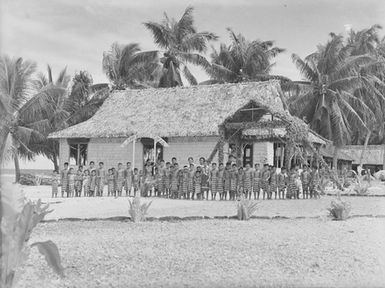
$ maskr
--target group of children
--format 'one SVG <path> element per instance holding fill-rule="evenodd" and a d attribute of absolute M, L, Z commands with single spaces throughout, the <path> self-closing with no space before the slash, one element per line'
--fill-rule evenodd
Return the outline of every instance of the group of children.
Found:
<path fill-rule="evenodd" d="M 80 166 L 76 172 L 66 162 L 60 175 L 61 185 L 61 196 L 73 197 L 88 196 L 103 196 L 105 188 L 107 188 L 107 195 L 117 197 L 122 196 L 124 190 L 126 196 L 136 196 L 138 192 L 145 197 L 153 196 L 180 199 L 206 199 L 235 200 L 242 197 L 250 199 L 259 199 L 261 194 L 263 199 L 285 199 L 299 199 L 301 193 L 303 199 L 317 197 L 319 196 L 319 188 L 320 176 L 317 167 L 311 169 L 304 165 L 301 172 L 297 166 L 288 171 L 282 167 L 278 173 L 277 168 L 266 164 L 261 167 L 256 163 L 254 169 L 249 164 L 239 168 L 235 162 L 228 162 L 224 164 L 209 163 L 202 156 L 197 166 L 191 157 L 187 158 L 189 164 L 180 168 L 175 157 L 169 162 L 161 161 L 157 164 L 146 162 L 143 172 L 131 167 L 131 163 L 127 162 L 124 168 L 122 163 L 118 163 L 117 169 L 113 168 L 106 170 L 102 161 L 97 168 L 92 160 L 87 170 Z M 52 186 L 52 197 L 57 197 L 59 182 L 58 174 L 55 174 Z"/>

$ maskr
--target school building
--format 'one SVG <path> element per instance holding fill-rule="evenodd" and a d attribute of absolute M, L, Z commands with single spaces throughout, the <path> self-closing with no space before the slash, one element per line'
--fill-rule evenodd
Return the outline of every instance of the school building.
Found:
<path fill-rule="evenodd" d="M 92 160 L 96 162 L 103 161 L 106 167 L 114 167 L 119 162 L 135 162 L 135 168 L 142 169 L 146 160 L 163 159 L 170 162 L 172 157 L 176 157 L 180 165 L 186 165 L 189 155 L 197 162 L 199 157 L 209 158 L 213 162 L 226 162 L 230 155 L 235 155 L 244 164 L 273 164 L 280 168 L 284 163 L 285 151 L 286 123 L 294 118 L 284 108 L 282 100 L 283 95 L 278 81 L 274 81 L 213 85 L 200 85 L 189 87 L 183 87 L 116 91 L 112 93 L 94 116 L 86 121 L 51 134 L 50 138 L 58 139 L 60 146 L 60 165 L 67 161 L 72 165 L 85 165 Z M 326 140 L 310 130 L 309 139 L 316 147 L 321 148 L 327 144 Z M 164 141 L 159 141 L 154 145 L 155 137 L 161 137 Z M 135 140 L 128 143 L 127 138 L 134 136 Z"/>

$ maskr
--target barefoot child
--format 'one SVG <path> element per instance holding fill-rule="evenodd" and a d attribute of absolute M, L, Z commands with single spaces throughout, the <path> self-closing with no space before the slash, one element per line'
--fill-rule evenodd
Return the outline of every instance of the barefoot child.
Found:
<path fill-rule="evenodd" d="M 180 199 L 182 196 L 184 199 L 188 199 L 188 194 L 189 176 L 189 171 L 188 166 L 184 166 L 183 170 L 181 170 L 180 181 L 180 186 L 179 184 L 180 190 L 179 195 Z"/>
<path fill-rule="evenodd" d="M 230 200 L 235 200 L 235 198 L 237 190 L 237 184 L 238 172 L 236 164 L 234 163 L 230 171 Z"/>
<path fill-rule="evenodd" d="M 130 196 L 131 195 L 132 185 L 133 172 L 131 166 L 131 162 L 127 162 L 126 164 L 125 175 L 125 184 L 126 196 Z"/>
<path fill-rule="evenodd" d="M 107 178 L 108 186 L 108 196 L 116 196 L 115 183 L 114 183 L 115 181 L 112 169 L 108 169 L 108 174 Z"/>
<path fill-rule="evenodd" d="M 206 167 L 201 173 L 201 189 L 202 199 L 210 200 L 209 199 L 209 177 L 208 170 Z M 208 172 L 207 173 L 207 174 L 203 172 L 204 171 Z"/>
<path fill-rule="evenodd" d="M 265 163 L 264 168 L 261 174 L 261 186 L 263 194 L 263 199 L 265 199 L 265 195 L 268 199 L 270 187 L 269 186 L 270 176 L 269 165 Z"/>
<path fill-rule="evenodd" d="M 225 200 L 227 199 L 227 195 L 230 194 L 231 184 L 231 172 L 232 168 L 231 167 L 231 163 L 227 161 L 223 176 L 224 178 L 224 185 L 223 200 Z"/>
<path fill-rule="evenodd" d="M 217 174 L 217 191 L 219 195 L 220 200 L 223 200 L 224 196 L 224 166 L 222 162 L 221 164 L 220 162 L 219 167 Z"/>
<path fill-rule="evenodd" d="M 83 185 L 84 197 L 88 196 L 86 197 L 90 196 L 90 192 L 89 194 L 90 188 L 90 171 L 88 170 L 84 170 L 83 183 Z"/>
<path fill-rule="evenodd" d="M 91 171 L 90 179 L 89 192 L 89 196 L 95 196 L 95 192 L 97 189 L 97 180 L 96 171 L 95 169 Z"/>
<path fill-rule="evenodd" d="M 103 196 L 104 187 L 106 183 L 106 171 L 104 168 L 104 164 L 103 162 L 99 162 L 99 168 L 97 171 L 97 188 L 98 188 L 97 192 L 97 196 Z"/>
<path fill-rule="evenodd" d="M 271 166 L 270 181 L 269 198 L 269 199 L 273 199 L 272 198 L 274 192 L 274 196 L 276 200 L 277 199 L 277 195 L 278 181 L 277 177 L 276 168 L 275 166 Z"/>
<path fill-rule="evenodd" d="M 250 164 L 246 164 L 246 167 L 244 173 L 244 197 L 247 199 L 251 199 L 252 193 L 253 174 Z"/>
<path fill-rule="evenodd" d="M 210 172 L 209 182 L 210 184 L 211 196 L 211 200 L 215 200 L 218 190 L 218 174 L 217 165 L 216 163 L 212 163 L 212 168 Z"/>
<path fill-rule="evenodd" d="M 62 197 L 64 197 L 64 193 L 67 193 L 68 196 L 68 164 L 66 161 L 64 164 L 64 168 L 61 172 L 61 193 Z"/>
<path fill-rule="evenodd" d="M 75 178 L 74 169 L 72 168 L 70 168 L 68 174 L 68 188 L 67 197 L 72 197 L 74 196 L 75 186 Z"/>
<path fill-rule="evenodd" d="M 243 167 L 239 167 L 237 177 L 237 188 L 236 199 L 239 200 L 240 200 L 243 195 L 244 191 L 244 187 L 245 173 L 243 169 Z"/>
<path fill-rule="evenodd" d="M 259 164 L 255 164 L 255 169 L 253 175 L 253 188 L 254 200 L 258 199 L 259 200 L 260 193 L 261 187 L 261 173 L 260 166 Z"/>
<path fill-rule="evenodd" d="M 134 197 L 136 197 L 138 192 L 139 194 L 140 192 L 140 184 L 141 186 L 140 180 L 140 176 L 138 172 L 138 169 L 136 168 L 134 168 L 133 177 L 132 181 L 134 192 Z"/>
<path fill-rule="evenodd" d="M 194 193 L 196 196 L 198 200 L 200 200 L 202 199 L 201 184 L 201 171 L 197 169 L 195 173 L 194 180 Z"/>
<path fill-rule="evenodd" d="M 194 182 L 195 170 L 195 166 L 192 162 L 190 165 L 189 171 L 188 186 L 188 192 L 187 199 L 190 199 L 190 196 L 193 201 L 194 199 Z"/>
<path fill-rule="evenodd" d="M 57 198 L 58 191 L 59 179 L 59 173 L 58 175 L 57 171 L 53 170 L 52 179 L 52 198 Z"/>
<path fill-rule="evenodd" d="M 277 177 L 278 191 L 278 195 L 279 199 L 284 199 L 285 195 L 285 190 L 287 186 L 288 177 L 286 173 L 286 168 L 284 167 L 282 167 L 280 172 Z"/>
<path fill-rule="evenodd" d="M 117 176 L 116 180 L 117 188 L 117 196 L 122 196 L 123 186 L 124 188 L 125 182 L 125 172 L 126 172 L 124 168 L 122 163 L 118 163 L 118 167 L 116 175 Z"/>
<path fill-rule="evenodd" d="M 75 177 L 75 195 L 76 197 L 80 197 L 81 195 L 83 183 L 83 173 L 81 169 L 79 168 Z"/>

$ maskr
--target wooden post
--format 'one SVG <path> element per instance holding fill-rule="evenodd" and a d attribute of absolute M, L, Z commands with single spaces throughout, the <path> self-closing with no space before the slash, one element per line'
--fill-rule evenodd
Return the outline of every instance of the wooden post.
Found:
<path fill-rule="evenodd" d="M 383 146 L 383 170 L 385 170 L 385 143 Z"/>
<path fill-rule="evenodd" d="M 132 165 L 132 169 L 135 169 L 135 152 L 136 140 L 136 136 L 134 136 L 134 139 L 132 143 L 133 143 L 133 154 Z"/>
<path fill-rule="evenodd" d="M 156 159 L 157 161 L 156 157 L 157 153 L 156 152 L 156 142 L 157 144 L 155 137 L 154 138 L 154 153 L 153 151 L 154 159 L 154 165 L 156 165 Z"/>

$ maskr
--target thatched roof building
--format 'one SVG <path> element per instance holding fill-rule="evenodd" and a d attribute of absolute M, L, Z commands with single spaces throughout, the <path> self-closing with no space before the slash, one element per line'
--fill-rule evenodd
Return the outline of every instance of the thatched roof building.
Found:
<path fill-rule="evenodd" d="M 106 138 L 127 137 L 134 134 L 140 134 L 157 135 L 162 137 L 197 136 L 207 136 L 218 135 L 218 126 L 237 111 L 251 102 L 273 114 L 284 114 L 279 83 L 275 81 L 255 82 L 234 84 L 206 85 L 187 87 L 117 91 L 111 94 L 96 114 L 90 119 L 84 122 L 51 134 L 49 138 L 75 138 L 79 137 L 96 138 Z"/>

